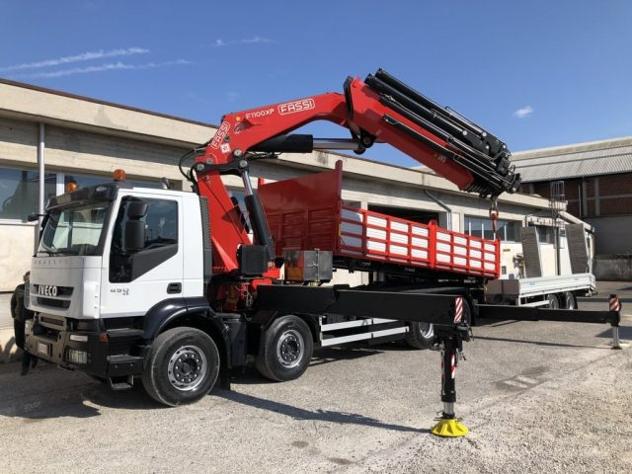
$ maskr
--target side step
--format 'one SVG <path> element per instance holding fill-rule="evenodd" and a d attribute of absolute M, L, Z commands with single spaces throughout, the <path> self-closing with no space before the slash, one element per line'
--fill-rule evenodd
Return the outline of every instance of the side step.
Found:
<path fill-rule="evenodd" d="M 131 389 L 134 384 L 134 376 L 142 374 L 144 357 L 125 354 L 107 355 L 107 364 L 108 384 L 112 390 L 124 390 Z"/>
<path fill-rule="evenodd" d="M 134 377 L 131 375 L 127 376 L 121 377 L 108 377 L 108 382 L 109 388 L 115 391 L 122 391 L 132 389 L 134 385 Z"/>

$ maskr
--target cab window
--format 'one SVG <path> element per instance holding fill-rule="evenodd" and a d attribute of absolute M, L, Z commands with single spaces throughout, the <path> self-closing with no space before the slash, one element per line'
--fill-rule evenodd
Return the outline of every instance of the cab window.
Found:
<path fill-rule="evenodd" d="M 110 282 L 127 282 L 132 281 L 175 255 L 178 248 L 178 205 L 177 201 L 161 199 L 142 199 L 147 205 L 147 213 L 140 219 L 144 225 L 144 244 L 141 248 L 129 249 L 125 241 L 125 229 L 129 220 L 127 209 L 130 203 L 139 199 L 135 197 L 127 197 L 122 200 L 114 228 L 110 256 Z"/>

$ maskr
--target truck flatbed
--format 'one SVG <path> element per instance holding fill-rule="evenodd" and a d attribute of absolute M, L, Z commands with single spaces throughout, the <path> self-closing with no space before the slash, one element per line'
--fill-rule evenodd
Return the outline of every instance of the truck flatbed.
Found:
<path fill-rule="evenodd" d="M 558 275 L 517 279 L 500 279 L 488 282 L 486 290 L 486 298 L 488 303 L 502 303 L 520 306 L 540 306 L 549 304 L 546 296 L 552 294 L 579 293 L 592 294 L 596 289 L 596 280 L 594 275 L 590 273 L 579 273 L 581 274 Z"/>
<path fill-rule="evenodd" d="M 453 231 L 440 227 L 434 222 L 424 224 L 344 204 L 341 197 L 342 181 L 342 162 L 338 162 L 334 170 L 268 184 L 260 185 L 258 192 L 266 213 L 276 248 L 277 256 L 282 257 L 285 250 L 313 250 L 331 251 L 335 257 L 343 257 L 359 261 L 370 261 L 460 274 L 466 276 L 490 278 L 497 278 L 500 274 L 500 241 L 488 240 Z"/>

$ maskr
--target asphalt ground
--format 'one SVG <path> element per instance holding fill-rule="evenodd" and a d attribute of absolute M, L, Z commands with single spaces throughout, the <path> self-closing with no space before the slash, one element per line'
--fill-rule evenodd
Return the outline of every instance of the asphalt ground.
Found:
<path fill-rule="evenodd" d="M 167 409 L 156 404 L 139 388 L 125 392 L 113 392 L 84 375 L 47 366 L 38 367 L 25 377 L 18 376 L 18 364 L 0 365 L 0 472 L 173 472 L 289 472 L 369 471 L 384 472 L 595 472 L 599 471 L 632 472 L 632 456 L 629 447 L 632 431 L 632 359 L 630 350 L 614 351 L 609 346 L 612 331 L 605 325 L 507 321 L 487 324 L 474 328 L 475 340 L 465 344 L 466 360 L 460 363 L 457 378 L 458 401 L 455 412 L 472 431 L 465 439 L 439 439 L 428 433 L 440 409 L 440 354 L 432 351 L 414 351 L 396 344 L 350 349 L 321 350 L 304 376 L 294 382 L 268 383 L 252 369 L 235 376 L 231 391 L 217 390 L 195 405 Z M 625 316 L 620 337 L 632 340 L 632 317 Z M 586 309 L 603 309 L 604 303 L 581 303 Z"/>

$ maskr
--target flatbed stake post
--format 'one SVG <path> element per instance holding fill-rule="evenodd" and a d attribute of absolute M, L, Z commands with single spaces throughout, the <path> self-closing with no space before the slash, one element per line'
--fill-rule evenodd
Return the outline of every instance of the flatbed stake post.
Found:
<path fill-rule="evenodd" d="M 457 419 L 456 420 L 454 407 L 456 400 L 456 384 L 457 348 L 457 339 L 453 336 L 445 338 L 443 342 L 442 357 L 442 380 L 441 399 L 443 403 L 443 410 L 441 418 L 435 426 L 431 430 L 432 434 L 443 437 L 463 437 L 469 432 L 468 428 Z"/>

